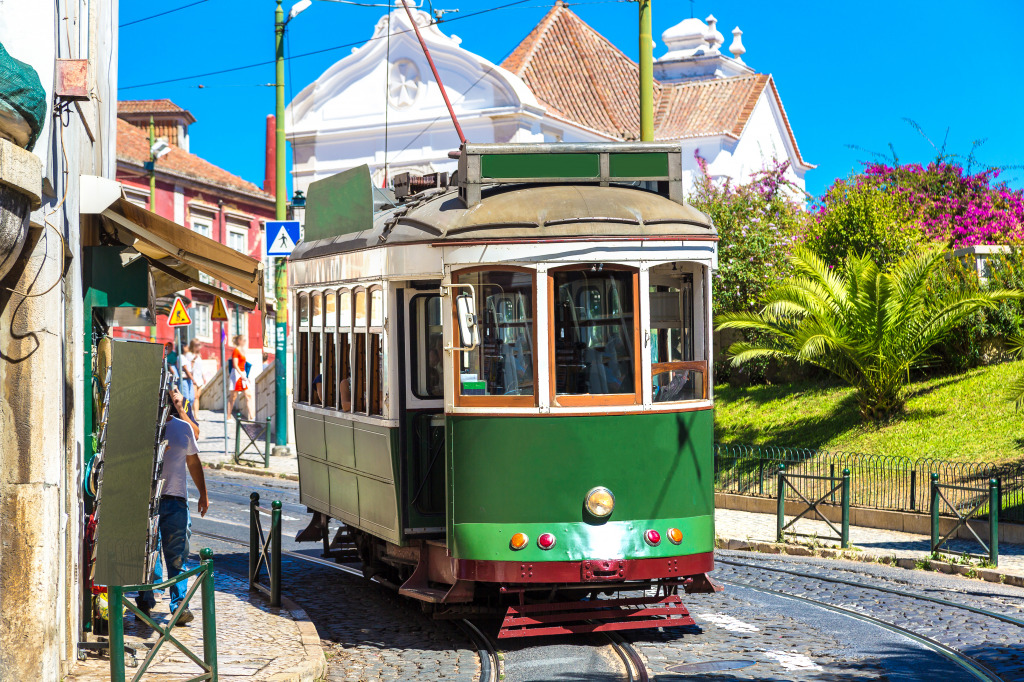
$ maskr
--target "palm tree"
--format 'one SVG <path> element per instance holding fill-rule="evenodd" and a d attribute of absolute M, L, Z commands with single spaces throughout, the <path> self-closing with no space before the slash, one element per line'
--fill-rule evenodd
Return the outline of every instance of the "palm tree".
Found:
<path fill-rule="evenodd" d="M 1007 398 L 1015 403 L 1016 408 L 1019 410 L 1024 404 L 1024 377 L 1019 377 L 1010 384 L 1007 389 Z M 1020 336 L 1015 336 L 1007 339 L 1007 347 L 1011 354 L 1019 359 L 1024 357 L 1024 337 Z"/>
<path fill-rule="evenodd" d="M 718 316 L 717 329 L 760 330 L 768 339 L 763 342 L 737 342 L 728 349 L 735 367 L 757 358 L 789 358 L 826 369 L 856 389 L 856 397 L 863 419 L 877 422 L 892 417 L 906 402 L 905 386 L 911 370 L 929 363 L 928 351 L 962 320 L 979 309 L 992 307 L 1001 300 L 1021 297 L 1023 293 L 1010 290 L 948 292 L 937 297 L 928 290 L 929 277 L 943 259 L 940 249 L 909 255 L 882 272 L 869 258 L 849 254 L 841 268 L 834 271 L 808 249 L 800 247 L 790 257 L 795 274 L 766 295 L 761 312 L 740 312 Z"/>

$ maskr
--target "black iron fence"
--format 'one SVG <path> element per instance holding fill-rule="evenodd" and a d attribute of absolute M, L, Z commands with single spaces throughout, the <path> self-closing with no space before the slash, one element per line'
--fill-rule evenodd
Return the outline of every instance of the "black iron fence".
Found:
<path fill-rule="evenodd" d="M 716 491 L 772 498 L 778 497 L 778 475 L 781 464 L 792 474 L 837 478 L 845 468 L 850 470 L 850 504 L 854 506 L 899 511 L 930 512 L 931 475 L 936 473 L 940 484 L 968 488 L 984 486 L 989 479 L 997 479 L 1002 521 L 1024 522 L 1024 463 L 1001 465 L 988 462 L 962 462 L 924 458 L 915 460 L 905 457 L 781 447 L 715 444 L 715 471 Z M 969 508 L 978 502 L 978 494 L 967 490 L 951 491 L 953 506 Z M 827 494 L 825 480 L 812 484 L 806 494 L 819 497 Z M 830 494 L 829 503 L 839 504 L 838 495 Z M 788 490 L 785 499 L 795 499 L 795 494 Z M 953 515 L 948 509 L 944 514 Z"/>

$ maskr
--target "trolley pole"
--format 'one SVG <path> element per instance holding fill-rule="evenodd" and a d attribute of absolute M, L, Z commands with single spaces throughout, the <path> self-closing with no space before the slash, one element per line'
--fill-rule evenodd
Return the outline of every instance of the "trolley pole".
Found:
<path fill-rule="evenodd" d="M 275 342 L 275 445 L 288 446 L 287 348 L 287 293 L 286 258 L 282 257 L 277 259 L 274 276 L 276 305 Z M 282 0 L 277 0 L 275 14 L 276 86 L 276 153 L 275 160 L 276 182 L 276 221 L 286 220 L 286 202 L 287 192 L 285 167 L 286 161 L 284 118 L 285 103 L 284 84 L 284 40 L 285 24 Z"/>
<path fill-rule="evenodd" d="M 639 40 L 640 137 L 641 141 L 653 141 L 653 47 L 651 9 L 651 0 L 639 0 L 640 13 Z"/>

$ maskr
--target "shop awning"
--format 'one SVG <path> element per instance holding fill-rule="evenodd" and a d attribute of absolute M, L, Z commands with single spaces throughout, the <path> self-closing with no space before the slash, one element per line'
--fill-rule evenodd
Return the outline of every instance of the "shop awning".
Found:
<path fill-rule="evenodd" d="M 196 288 L 224 298 L 249 309 L 264 310 L 264 267 L 262 262 L 175 223 L 155 213 L 135 205 L 125 198 L 118 182 L 104 178 L 83 176 L 81 212 L 96 214 L 103 218 L 103 230 L 131 249 L 124 257 L 126 263 L 141 257 L 148 262 L 153 279 L 156 297 L 187 288 Z M 216 281 L 211 283 L 199 281 L 200 272 Z M 217 282 L 226 285 L 227 290 L 218 287 Z"/>

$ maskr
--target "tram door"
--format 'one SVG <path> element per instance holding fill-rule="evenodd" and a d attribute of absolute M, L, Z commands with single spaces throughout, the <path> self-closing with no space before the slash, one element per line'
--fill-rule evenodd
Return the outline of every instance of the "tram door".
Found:
<path fill-rule="evenodd" d="M 435 535 L 444 533 L 445 491 L 445 441 L 442 322 L 439 282 L 415 283 L 423 286 L 404 290 L 403 322 L 404 329 L 401 337 L 407 343 L 404 352 L 404 407 L 402 414 L 406 458 L 405 479 L 407 517 L 405 521 L 406 533 L 412 535 Z"/>

